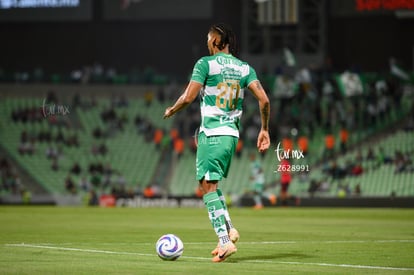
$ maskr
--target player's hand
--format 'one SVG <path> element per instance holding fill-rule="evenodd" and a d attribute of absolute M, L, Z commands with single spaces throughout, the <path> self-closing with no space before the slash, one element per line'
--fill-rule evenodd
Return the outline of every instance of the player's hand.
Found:
<path fill-rule="evenodd" d="M 266 151 L 270 146 L 270 139 L 268 131 L 262 130 L 259 133 L 257 141 L 257 147 L 260 153 L 262 153 Z"/>
<path fill-rule="evenodd" d="M 173 115 L 172 110 L 171 112 L 172 107 L 167 107 L 164 113 L 164 114 L 163 118 L 165 119 L 171 117 Z"/>

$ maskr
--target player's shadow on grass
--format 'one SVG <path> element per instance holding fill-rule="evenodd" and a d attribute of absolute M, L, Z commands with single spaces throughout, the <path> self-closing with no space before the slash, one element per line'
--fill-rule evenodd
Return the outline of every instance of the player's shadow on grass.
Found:
<path fill-rule="evenodd" d="M 312 256 L 307 254 L 299 253 L 276 253 L 272 254 L 255 256 L 254 255 L 245 257 L 237 257 L 237 255 L 234 257 L 229 258 L 234 262 L 236 262 L 249 261 L 249 262 L 257 260 L 258 261 L 274 260 L 289 259 L 291 260 L 296 259 L 301 259 L 312 258 Z"/>

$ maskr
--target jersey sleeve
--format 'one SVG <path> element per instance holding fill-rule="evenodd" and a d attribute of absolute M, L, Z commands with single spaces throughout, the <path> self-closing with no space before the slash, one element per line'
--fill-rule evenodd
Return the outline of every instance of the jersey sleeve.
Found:
<path fill-rule="evenodd" d="M 254 81 L 258 80 L 256 72 L 253 67 L 249 66 L 249 73 L 246 78 L 246 87 L 247 87 Z"/>
<path fill-rule="evenodd" d="M 208 75 L 208 62 L 203 58 L 202 58 L 198 60 L 194 66 L 193 71 L 191 76 L 191 80 L 199 83 L 203 85 L 204 85 Z"/>

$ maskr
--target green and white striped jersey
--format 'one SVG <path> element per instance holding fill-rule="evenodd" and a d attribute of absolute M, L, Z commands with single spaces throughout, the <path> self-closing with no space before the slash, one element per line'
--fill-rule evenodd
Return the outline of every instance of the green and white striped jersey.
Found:
<path fill-rule="evenodd" d="M 221 53 L 214 54 L 216 55 L 203 57 L 196 62 L 192 73 L 191 80 L 202 84 L 204 87 L 201 92 L 201 100 L 200 104 L 201 114 L 201 119 L 200 132 L 204 132 L 207 136 L 222 135 L 229 135 L 239 137 L 240 120 L 242 113 L 242 108 L 244 96 L 244 89 L 257 79 L 256 73 L 254 69 L 246 63 L 229 54 Z"/>

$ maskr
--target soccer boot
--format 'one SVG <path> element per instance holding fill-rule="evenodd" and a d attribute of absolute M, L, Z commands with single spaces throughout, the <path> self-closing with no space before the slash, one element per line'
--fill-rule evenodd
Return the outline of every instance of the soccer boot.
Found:
<path fill-rule="evenodd" d="M 235 243 L 239 240 L 240 236 L 238 231 L 234 228 L 231 228 L 229 231 L 229 237 L 232 242 Z"/>
<path fill-rule="evenodd" d="M 221 247 L 221 245 L 218 249 L 218 254 L 212 258 L 212 261 L 215 262 L 220 262 L 224 261 L 229 257 L 237 252 L 237 248 L 236 247 L 232 242 L 228 242 L 225 246 Z"/>
<path fill-rule="evenodd" d="M 232 242 L 235 243 L 239 240 L 240 236 L 238 231 L 234 228 L 231 228 L 229 231 L 229 237 Z M 211 251 L 211 255 L 213 255 L 214 256 L 218 254 L 218 250 L 220 247 L 220 243 L 218 243 L 216 247 L 216 248 Z"/>

